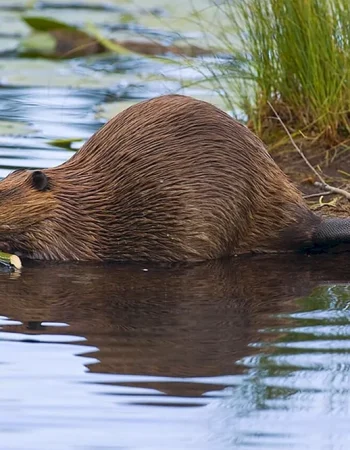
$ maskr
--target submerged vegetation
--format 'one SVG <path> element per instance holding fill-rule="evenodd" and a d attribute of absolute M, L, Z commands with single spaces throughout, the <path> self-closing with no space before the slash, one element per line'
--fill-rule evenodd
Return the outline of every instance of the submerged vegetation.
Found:
<path fill-rule="evenodd" d="M 229 20 L 230 28 L 222 27 L 217 34 L 223 49 L 233 57 L 234 63 L 219 65 L 212 81 L 227 99 L 233 96 L 247 116 L 254 131 L 267 140 L 278 124 L 276 120 L 270 119 L 273 115 L 268 105 L 269 101 L 291 131 L 300 131 L 313 139 L 322 138 L 331 143 L 344 141 L 349 136 L 350 126 L 350 12 L 348 0 L 265 0 L 250 0 L 243 2 L 239 0 L 229 0 L 218 6 Z"/>

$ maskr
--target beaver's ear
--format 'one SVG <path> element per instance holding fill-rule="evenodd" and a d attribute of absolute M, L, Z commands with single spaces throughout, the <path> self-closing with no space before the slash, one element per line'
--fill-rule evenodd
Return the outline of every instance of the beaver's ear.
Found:
<path fill-rule="evenodd" d="M 40 191 L 44 191 L 49 189 L 49 182 L 48 178 L 45 173 L 39 170 L 37 170 L 32 172 L 32 185 L 36 190 Z"/>

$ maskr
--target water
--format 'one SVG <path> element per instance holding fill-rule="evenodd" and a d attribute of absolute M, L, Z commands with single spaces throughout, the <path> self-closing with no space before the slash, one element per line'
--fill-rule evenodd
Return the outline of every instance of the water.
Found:
<path fill-rule="evenodd" d="M 117 450 L 194 449 L 199 450 L 254 449 L 342 450 L 350 447 L 350 308 L 350 268 L 347 254 L 334 256 L 313 256 L 243 257 L 188 266 L 159 267 L 148 265 L 41 264 L 25 262 L 22 273 L 0 273 L 0 450 Z M 181 76 L 196 78 L 194 71 L 173 66 L 159 66 L 144 59 L 110 57 L 80 58 L 70 61 L 55 61 L 20 59 L 10 50 L 18 37 L 28 33 L 19 18 L 21 2 L 16 1 L 0 7 L 2 22 L 0 49 L 6 49 L 0 61 L 0 178 L 19 167 L 41 168 L 60 164 L 71 156 L 73 152 L 54 144 L 52 140 L 77 138 L 72 147 L 76 149 L 110 116 L 132 103 L 164 92 L 178 90 Z M 97 10 L 92 0 L 82 13 L 110 26 L 114 18 L 111 12 Z M 54 2 L 56 9 L 42 8 L 39 13 L 56 12 L 59 18 L 72 16 L 71 9 Z M 145 79 L 145 74 L 159 75 L 162 71 L 162 81 Z M 185 88 L 185 93 L 204 95 L 200 89 Z M 159 9 L 161 1 L 151 3 Z"/>
<path fill-rule="evenodd" d="M 300 257 L 284 258 L 254 257 L 212 262 L 189 267 L 159 267 L 132 265 L 27 264 L 21 275 L 1 273 L 0 364 L 1 448 L 10 449 L 192 449 L 275 448 L 346 449 L 350 441 L 349 378 L 350 356 L 349 295 L 347 257 L 337 257 L 336 267 L 332 258 L 324 256 L 315 258 Z"/>

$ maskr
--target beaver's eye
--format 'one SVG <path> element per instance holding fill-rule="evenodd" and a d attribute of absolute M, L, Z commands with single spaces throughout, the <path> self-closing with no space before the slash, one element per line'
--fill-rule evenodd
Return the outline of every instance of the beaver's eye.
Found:
<path fill-rule="evenodd" d="M 44 191 L 49 189 L 49 181 L 45 173 L 39 170 L 37 170 L 32 172 L 32 186 L 39 191 Z"/>

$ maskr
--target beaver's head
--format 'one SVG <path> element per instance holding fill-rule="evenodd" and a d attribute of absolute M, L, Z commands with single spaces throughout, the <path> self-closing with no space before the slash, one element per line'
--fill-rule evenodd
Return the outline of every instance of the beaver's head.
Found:
<path fill-rule="evenodd" d="M 0 249 L 9 252 L 22 251 L 26 253 L 27 249 L 31 249 L 35 248 L 35 231 L 44 226 L 45 222 L 51 218 L 56 208 L 57 202 L 53 194 L 52 189 L 51 181 L 44 171 L 36 170 L 24 170 L 20 169 L 13 172 L 0 182 Z"/>

